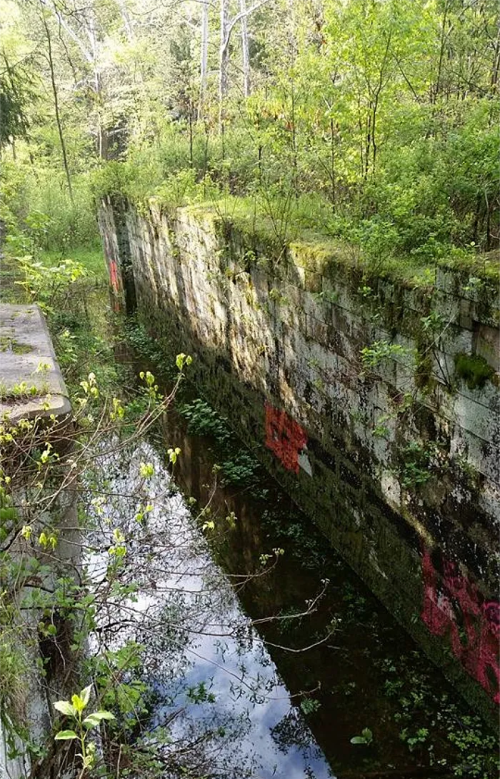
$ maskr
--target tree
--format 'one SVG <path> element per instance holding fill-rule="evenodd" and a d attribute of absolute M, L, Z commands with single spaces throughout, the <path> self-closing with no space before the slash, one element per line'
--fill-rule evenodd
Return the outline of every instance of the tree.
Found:
<path fill-rule="evenodd" d="M 26 138 L 29 125 L 25 109 L 29 99 L 29 91 L 26 86 L 28 76 L 26 66 L 20 65 L 12 66 L 4 49 L 2 53 L 3 69 L 0 73 L 0 148 L 20 137 Z"/>

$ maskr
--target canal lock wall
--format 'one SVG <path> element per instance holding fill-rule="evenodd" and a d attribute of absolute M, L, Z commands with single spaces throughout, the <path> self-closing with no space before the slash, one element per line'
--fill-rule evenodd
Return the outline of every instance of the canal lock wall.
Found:
<path fill-rule="evenodd" d="M 353 248 L 310 240 L 293 241 L 285 247 L 272 231 L 228 217 L 217 207 L 198 206 L 166 211 L 154 199 L 141 212 L 119 197 L 102 201 L 99 218 L 115 307 L 136 313 L 151 335 L 168 351 L 190 353 L 194 359 L 188 371 L 200 390 L 221 413 L 333 545 L 477 711 L 492 724 L 497 722 L 500 693 L 499 637 L 500 607 L 498 592 L 500 500 L 499 291 L 487 258 L 479 269 L 441 266 L 417 278 L 362 265 Z"/>

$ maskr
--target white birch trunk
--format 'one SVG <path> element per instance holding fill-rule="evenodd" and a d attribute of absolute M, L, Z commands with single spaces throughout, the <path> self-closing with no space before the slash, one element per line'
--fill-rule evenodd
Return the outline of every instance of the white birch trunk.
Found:
<path fill-rule="evenodd" d="M 227 4 L 227 0 L 220 0 L 220 41 L 219 64 L 219 130 L 223 132 L 224 112 L 224 104 L 228 89 L 228 75 L 227 71 L 228 61 L 228 52 L 229 50 L 227 38 L 228 19 Z"/>
<path fill-rule="evenodd" d="M 240 0 L 241 28 L 242 57 L 243 79 L 243 92 L 245 98 L 249 96 L 251 88 L 250 79 L 249 43 L 248 38 L 246 0 Z"/>
<path fill-rule="evenodd" d="M 202 7 L 201 32 L 201 49 L 200 72 L 199 116 L 199 118 L 203 118 L 207 87 L 208 65 L 209 24 L 209 0 L 204 0 Z"/>

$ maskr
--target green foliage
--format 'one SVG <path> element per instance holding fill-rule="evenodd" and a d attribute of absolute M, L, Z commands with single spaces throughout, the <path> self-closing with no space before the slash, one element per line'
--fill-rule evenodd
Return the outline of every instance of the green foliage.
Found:
<path fill-rule="evenodd" d="M 398 709 L 393 718 L 401 724 L 400 737 L 410 751 L 418 750 L 423 754 L 426 750 L 432 766 L 444 771 L 448 770 L 453 776 L 475 779 L 491 779 L 498 775 L 499 765 L 495 736 L 487 732 L 485 726 L 478 717 L 459 710 L 457 704 L 451 701 L 447 692 L 440 693 L 439 704 L 435 709 L 436 691 L 429 683 L 426 665 L 417 649 L 410 654 L 391 659 L 387 658 L 376 661 L 385 677 L 384 687 L 387 696 L 397 701 Z M 459 750 L 449 754 L 449 743 Z M 440 743 L 444 734 L 445 743 Z"/>
<path fill-rule="evenodd" d="M 114 710 L 117 720 L 117 725 L 124 734 L 133 733 L 140 719 L 147 711 L 148 686 L 141 678 L 142 661 L 144 650 L 144 646 L 128 639 L 122 646 L 115 650 L 107 649 L 94 658 L 89 665 L 95 677 L 102 706 Z M 129 595 L 133 595 L 132 588 Z"/>
<path fill-rule="evenodd" d="M 29 103 L 37 100 L 37 91 L 35 85 L 37 80 L 34 72 L 32 58 L 28 57 L 18 61 L 11 62 L 4 47 L 2 53 L 2 69 L 0 73 L 0 148 L 20 138 L 26 137 L 29 126 L 28 111 Z"/>
<path fill-rule="evenodd" d="M 223 475 L 223 481 L 240 487 L 252 485 L 256 480 L 259 464 L 255 457 L 248 452 L 242 449 L 234 453 L 232 457 L 224 460 L 219 464 Z"/>
<path fill-rule="evenodd" d="M 74 729 L 59 730 L 54 737 L 56 741 L 78 740 L 81 751 L 78 756 L 80 757 L 82 770 L 91 769 L 95 763 L 96 753 L 96 747 L 95 743 L 87 741 L 89 731 L 98 727 L 102 721 L 116 719 L 111 712 L 103 710 L 94 711 L 84 717 L 83 712 L 87 707 L 90 700 L 92 685 L 90 685 L 77 694 L 72 695 L 71 701 L 59 701 L 53 704 L 55 709 L 69 719 Z"/>
<path fill-rule="evenodd" d="M 303 713 L 307 716 L 313 714 L 317 712 L 321 706 L 321 702 L 316 699 L 311 697 L 308 697 L 301 701 L 300 706 Z"/>
<path fill-rule="evenodd" d="M 413 355 L 413 351 L 399 344 L 394 343 L 390 343 L 386 341 L 377 341 L 366 347 L 361 350 L 361 357 L 364 367 L 374 369 L 380 365 L 385 360 L 397 357 L 407 358 Z"/>
<path fill-rule="evenodd" d="M 179 406 L 179 412 L 188 422 L 188 431 L 192 434 L 209 436 L 213 438 L 217 452 L 222 455 L 221 460 L 217 468 L 222 474 L 223 482 L 240 487 L 254 485 L 258 476 L 259 464 L 255 457 L 249 452 L 239 446 L 234 435 L 230 429 L 225 418 L 220 416 L 206 401 L 198 398 Z"/>
<path fill-rule="evenodd" d="M 26 698 L 26 679 L 30 672 L 30 664 L 26 653 L 20 651 L 18 641 L 19 629 L 10 623 L 13 612 L 3 603 L 0 609 L 0 674 L 2 681 L 0 692 L 0 707 L 3 717 L 9 718 L 15 730 L 19 728 L 23 722 L 23 715 Z M 7 597 L 5 591 L 1 598 Z"/>
<path fill-rule="evenodd" d="M 398 455 L 401 461 L 400 470 L 401 485 L 405 488 L 410 489 L 426 483 L 431 477 L 431 457 L 435 450 L 435 445 L 425 445 L 416 441 L 412 441 L 402 447 Z"/>
<path fill-rule="evenodd" d="M 181 405 L 178 410 L 181 415 L 188 421 L 188 430 L 191 434 L 213 436 L 218 443 L 222 444 L 228 442 L 232 435 L 231 431 L 226 420 L 217 413 L 207 402 L 200 398 L 196 398 L 188 403 Z"/>
<path fill-rule="evenodd" d="M 360 745 L 369 746 L 373 741 L 373 735 L 372 731 L 368 728 L 364 728 L 361 733 L 361 735 L 355 736 L 350 739 L 350 743 L 354 745 Z"/>
<path fill-rule="evenodd" d="M 63 177 L 49 167 L 39 168 L 36 172 L 20 164 L 15 170 L 6 165 L 6 171 L 8 182 L 4 187 L 9 186 L 11 217 L 9 221 L 10 225 L 7 235 L 7 247 L 12 255 L 32 254 L 42 250 L 64 253 L 83 246 L 90 247 L 99 245 L 99 238 L 89 174 L 81 173 L 73 178 L 74 202 L 71 202 L 63 185 Z"/>
<path fill-rule="evenodd" d="M 29 301 L 38 303 L 45 313 L 53 315 L 57 309 L 64 308 L 63 296 L 67 296 L 69 288 L 76 291 L 79 286 L 75 284 L 86 276 L 86 270 L 82 264 L 70 259 L 64 260 L 57 265 L 51 266 L 44 265 L 40 262 L 35 262 L 32 257 L 26 256 L 19 259 L 19 268 L 24 280 L 17 282 L 23 288 Z"/>
<path fill-rule="evenodd" d="M 429 734 L 429 730 L 426 728 L 419 728 L 412 736 L 410 733 L 408 728 L 403 728 L 400 733 L 400 737 L 402 741 L 406 742 L 408 746 L 410 751 L 412 751 L 426 742 L 428 738 Z"/>
<path fill-rule="evenodd" d="M 267 493 L 261 497 L 266 502 L 266 506 L 262 513 L 262 522 L 265 528 L 272 532 L 280 541 L 284 545 L 288 547 L 297 564 L 302 568 L 324 573 L 327 559 L 322 538 L 317 533 L 312 533 L 309 524 L 303 520 L 303 517 L 295 515 L 289 511 L 280 511 L 278 506 L 270 507 Z"/>
<path fill-rule="evenodd" d="M 161 346 L 157 338 L 155 339 L 149 336 L 143 326 L 132 317 L 128 317 L 123 326 L 126 339 L 139 356 L 150 359 L 153 363 L 158 364 L 164 360 L 164 353 Z M 167 373 L 167 369 L 163 369 L 164 375 Z"/>

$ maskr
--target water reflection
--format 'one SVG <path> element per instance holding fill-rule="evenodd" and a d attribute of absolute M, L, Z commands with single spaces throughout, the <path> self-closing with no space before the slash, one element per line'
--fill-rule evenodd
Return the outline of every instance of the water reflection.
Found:
<path fill-rule="evenodd" d="M 166 777 L 175 777 L 180 764 L 193 775 L 231 779 L 285 777 L 292 779 L 322 779 L 333 775 L 300 710 L 292 704 L 289 693 L 259 634 L 242 610 L 226 576 L 212 559 L 205 540 L 155 450 L 145 442 L 133 450 L 105 457 L 106 498 L 93 506 L 96 531 L 87 564 L 94 581 L 104 581 L 110 565 L 120 565 L 120 581 L 131 586 L 126 597 L 117 596 L 100 616 L 93 647 L 117 648 L 130 639 L 146 646 L 141 677 L 154 689 L 153 721 L 148 724 L 154 735 L 164 725 L 169 731 L 169 742 L 161 746 Z M 146 480 L 141 474 L 141 462 L 154 465 L 154 475 Z M 123 545 L 127 551 L 123 558 L 116 554 L 116 548 Z"/>

